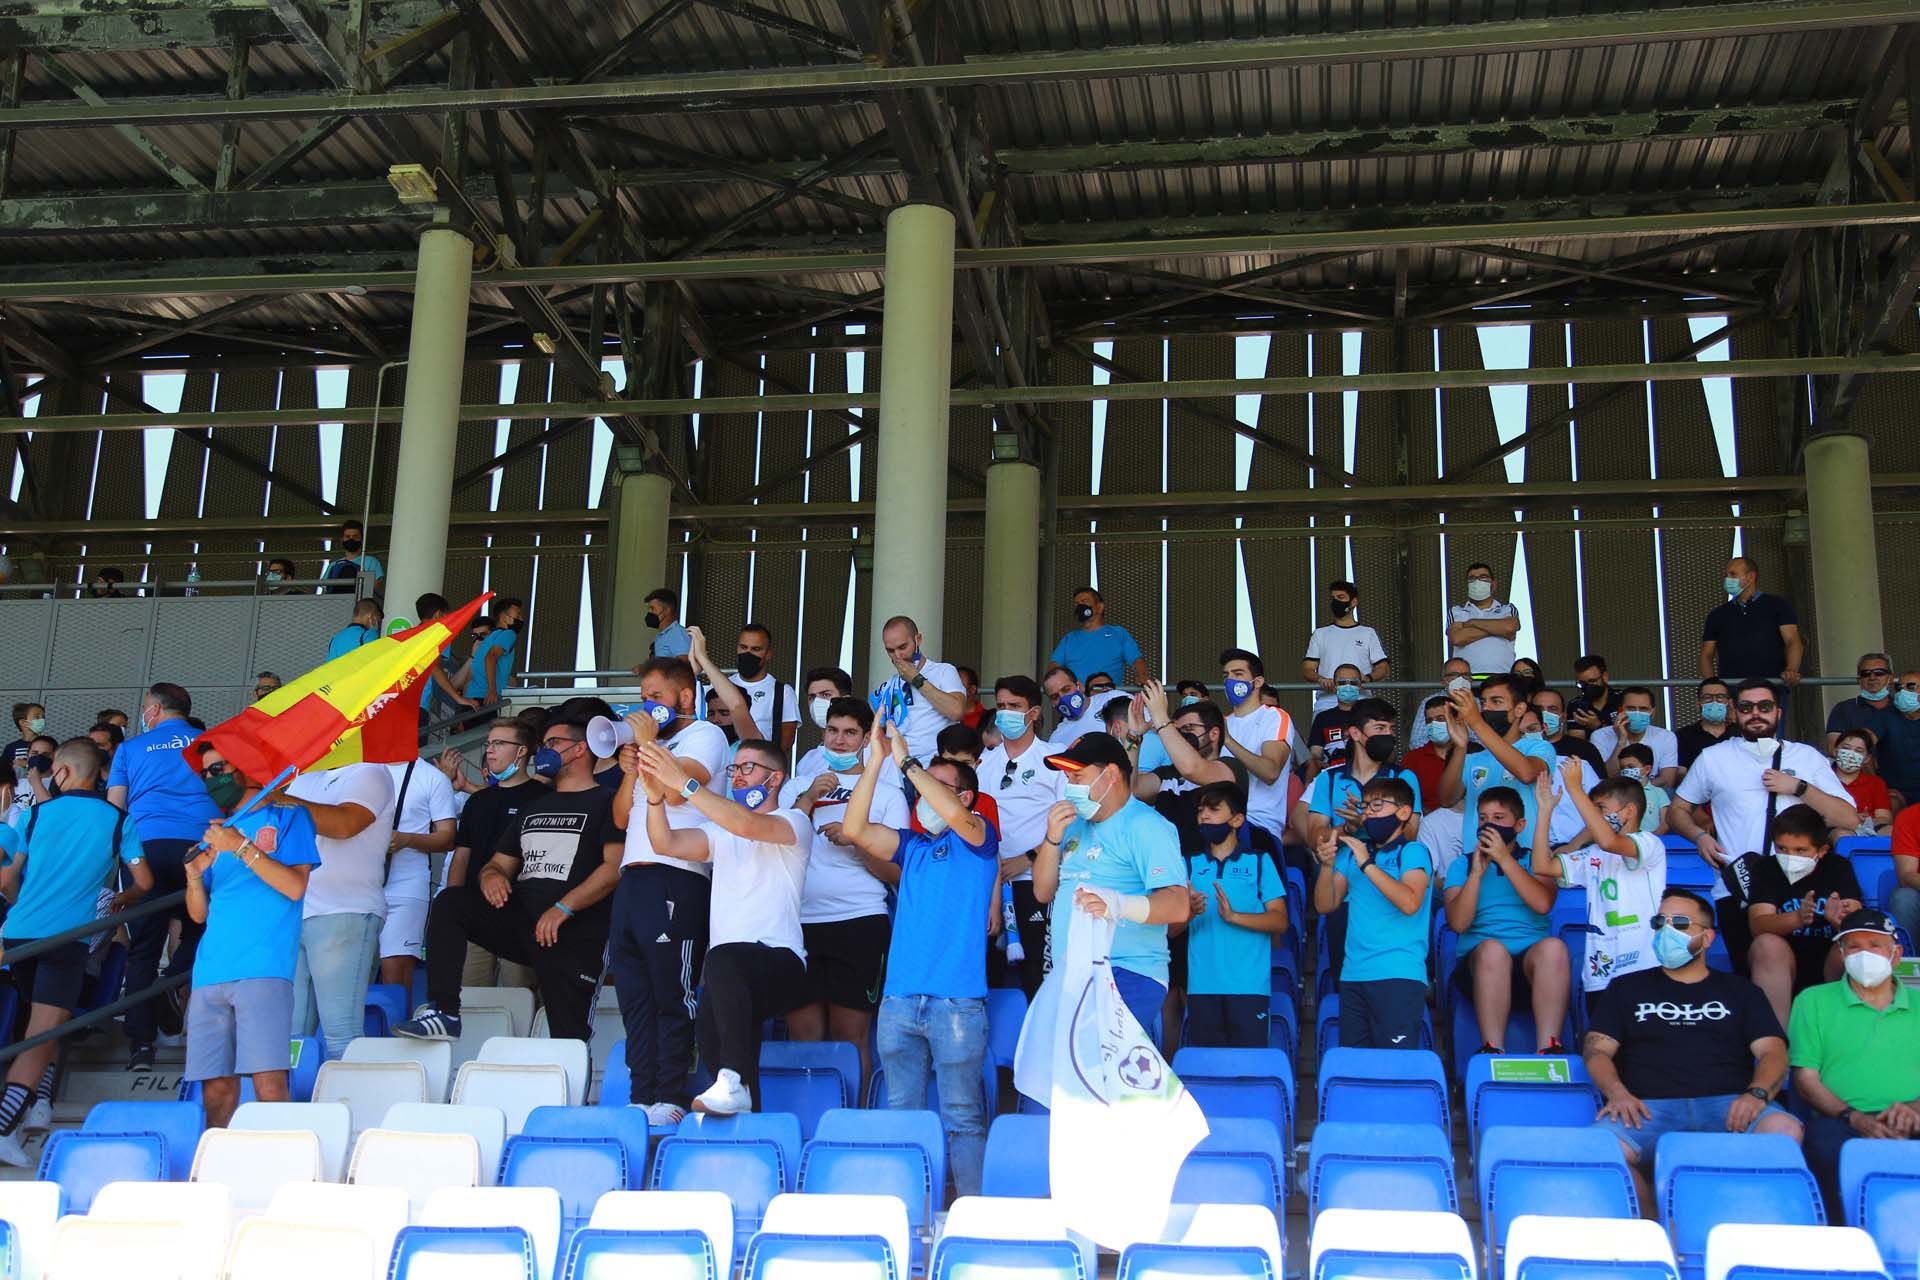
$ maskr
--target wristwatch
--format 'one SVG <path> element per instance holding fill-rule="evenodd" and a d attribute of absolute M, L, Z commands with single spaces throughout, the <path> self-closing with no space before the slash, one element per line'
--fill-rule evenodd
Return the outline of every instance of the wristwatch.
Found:
<path fill-rule="evenodd" d="M 1851 1118 L 1855 1111 L 1854 1107 L 1848 1106 L 1834 1118 L 1844 1124 L 1850 1124 Z"/>
<path fill-rule="evenodd" d="M 1809 784 L 1804 778 L 1798 781 L 1794 793 L 1796 797 L 1804 797 L 1809 788 Z"/>
<path fill-rule="evenodd" d="M 925 686 L 926 682 L 926 678 L 923 673 L 916 673 L 909 682 L 912 687 L 917 689 Z"/>
<path fill-rule="evenodd" d="M 1753 1086 L 1748 1088 L 1745 1092 L 1754 1097 L 1763 1103 L 1767 1103 L 1771 1101 L 1771 1095 L 1765 1088 L 1758 1086 Z"/>
<path fill-rule="evenodd" d="M 683 800 L 689 800 L 701 789 L 701 784 L 697 779 L 689 778 L 680 790 L 679 794 Z"/>

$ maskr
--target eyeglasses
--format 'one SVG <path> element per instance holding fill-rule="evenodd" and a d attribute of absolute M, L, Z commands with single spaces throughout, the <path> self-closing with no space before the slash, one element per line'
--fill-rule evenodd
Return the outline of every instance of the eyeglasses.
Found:
<path fill-rule="evenodd" d="M 227 775 L 231 770 L 230 764 L 223 762 L 205 765 L 200 772 L 204 778 L 212 778 Z"/>
<path fill-rule="evenodd" d="M 543 739 L 542 746 L 557 751 L 563 751 L 568 747 L 579 744 L 582 740 L 563 737 Z"/>
<path fill-rule="evenodd" d="M 770 767 L 756 761 L 735 763 L 727 767 L 725 771 L 728 777 L 733 778 L 739 777 L 750 770 L 757 769 L 764 770 L 769 776 L 775 771 Z"/>
<path fill-rule="evenodd" d="M 271 684 L 259 684 L 254 687 L 254 691 L 257 696 L 263 696 L 267 694 L 278 690 L 282 686 Z"/>
<path fill-rule="evenodd" d="M 1876 678 L 1886 678 L 1892 675 L 1890 668 L 1880 667 L 1881 668 L 1862 669 L 1857 673 L 1859 679 Z"/>
<path fill-rule="evenodd" d="M 1742 714 L 1755 713 L 1767 713 L 1776 709 L 1777 703 L 1773 700 L 1769 699 L 1764 701 L 1754 702 L 1742 701 L 1735 704 L 1736 711 Z"/>
<path fill-rule="evenodd" d="M 1705 921 L 1697 921 L 1689 915 L 1677 914 L 1673 915 L 1657 914 L 1650 918 L 1650 926 L 1656 930 L 1670 925 L 1676 929 L 1684 931 L 1690 929 L 1697 923 L 1705 928 Z"/>
<path fill-rule="evenodd" d="M 515 739 L 489 739 L 485 743 L 485 748 L 490 749 L 496 747 L 517 748 L 522 745 Z"/>

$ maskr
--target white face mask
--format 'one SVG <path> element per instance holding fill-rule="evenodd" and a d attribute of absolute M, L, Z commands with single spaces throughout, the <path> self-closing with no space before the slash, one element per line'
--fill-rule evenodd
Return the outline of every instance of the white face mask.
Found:
<path fill-rule="evenodd" d="M 1467 583 L 1466 590 L 1468 599 L 1475 602 L 1485 601 L 1492 596 L 1492 582 L 1482 579 L 1470 579 Z"/>
<path fill-rule="evenodd" d="M 1771 737 L 1765 737 L 1748 741 L 1744 744 L 1746 748 L 1755 759 L 1765 762 L 1770 762 L 1779 745 L 1776 739 Z"/>
<path fill-rule="evenodd" d="M 1805 856 L 1777 853 L 1776 859 L 1790 883 L 1796 883 L 1806 878 L 1814 869 L 1817 859 Z"/>
<path fill-rule="evenodd" d="M 832 699 L 824 697 L 816 697 L 809 700 L 809 714 L 816 727 L 822 729 L 826 727 L 828 712 Z"/>
<path fill-rule="evenodd" d="M 1856 984 L 1869 989 L 1878 988 L 1891 978 L 1893 971 L 1893 961 L 1877 952 L 1859 951 L 1846 956 L 1844 963 L 1845 972 Z"/>
<path fill-rule="evenodd" d="M 1853 748 L 1841 748 L 1836 753 L 1835 761 L 1839 769 L 1849 772 L 1856 772 L 1862 768 L 1865 762 L 1865 754 Z"/>

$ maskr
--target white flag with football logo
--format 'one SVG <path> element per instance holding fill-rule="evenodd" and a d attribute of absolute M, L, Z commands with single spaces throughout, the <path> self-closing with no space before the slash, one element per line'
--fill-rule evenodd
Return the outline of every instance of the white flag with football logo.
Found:
<path fill-rule="evenodd" d="M 1157 1239 L 1166 1224 L 1178 1169 L 1209 1130 L 1198 1106 L 1128 1010 L 1112 978 L 1109 957 L 1119 905 L 1116 895 L 1096 889 L 1107 902 L 1107 918 L 1096 918 L 1063 901 L 1065 948 L 1040 988 L 1024 1024 L 1015 1057 L 1015 1087 L 1050 1108 L 1050 1173 L 1052 1196 L 1068 1228 L 1116 1251 L 1131 1242 Z"/>

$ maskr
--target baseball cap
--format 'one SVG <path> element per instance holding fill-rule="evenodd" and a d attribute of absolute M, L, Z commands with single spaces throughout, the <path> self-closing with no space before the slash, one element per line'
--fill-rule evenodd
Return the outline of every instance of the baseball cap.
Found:
<path fill-rule="evenodd" d="M 1095 731 L 1084 734 L 1066 751 L 1047 756 L 1045 762 L 1052 769 L 1066 771 L 1092 766 L 1116 765 L 1125 777 L 1131 775 L 1132 765 L 1121 742 L 1108 733 Z"/>
<path fill-rule="evenodd" d="M 1843 917 L 1835 934 L 1836 939 L 1850 933 L 1861 932 L 1872 933 L 1890 937 L 1894 936 L 1896 928 L 1894 921 L 1884 912 L 1876 908 L 1864 907 Z"/>

